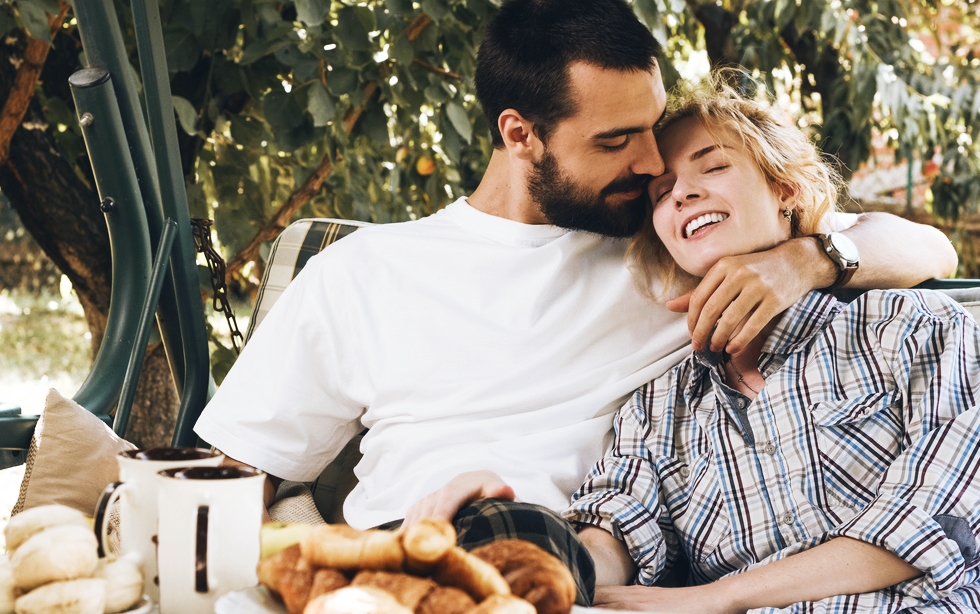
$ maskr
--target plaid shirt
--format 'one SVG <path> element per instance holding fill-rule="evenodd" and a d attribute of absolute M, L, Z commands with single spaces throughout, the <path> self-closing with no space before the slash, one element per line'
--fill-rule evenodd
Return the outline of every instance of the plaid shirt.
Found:
<path fill-rule="evenodd" d="M 564 516 L 570 522 L 599 526 L 625 541 L 639 569 L 637 584 L 652 585 L 675 567 L 689 568 L 691 584 L 705 583 L 804 550 L 841 535 L 883 546 L 924 572 L 924 576 L 883 591 L 792 606 L 786 612 L 980 612 L 977 534 L 980 529 L 980 337 L 974 320 L 943 294 L 911 291 L 871 291 L 847 305 L 814 291 L 787 310 L 763 346 L 759 367 L 767 384 L 753 401 L 725 385 L 723 369 L 694 354 L 662 377 L 639 389 L 616 416 L 613 450 L 595 466 Z"/>

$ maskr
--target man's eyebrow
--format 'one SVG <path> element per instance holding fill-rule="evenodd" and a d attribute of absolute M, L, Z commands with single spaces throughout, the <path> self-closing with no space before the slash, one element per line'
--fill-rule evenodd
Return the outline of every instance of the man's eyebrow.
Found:
<path fill-rule="evenodd" d="M 609 139 L 631 134 L 636 134 L 648 131 L 652 128 L 636 126 L 638 127 L 631 127 L 617 128 L 607 131 L 595 134 L 590 139 L 597 140 Z"/>

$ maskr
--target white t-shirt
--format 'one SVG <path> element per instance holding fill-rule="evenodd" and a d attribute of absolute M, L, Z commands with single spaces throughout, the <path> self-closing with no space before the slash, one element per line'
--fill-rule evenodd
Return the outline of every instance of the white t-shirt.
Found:
<path fill-rule="evenodd" d="M 344 504 L 345 519 L 360 529 L 403 517 L 409 506 L 463 471 L 492 469 L 515 489 L 518 499 L 561 510 L 609 443 L 612 416 L 636 388 L 662 374 L 690 351 L 684 315 L 674 314 L 637 292 L 623 261 L 627 242 L 545 225 L 527 225 L 482 213 L 461 199 L 434 215 L 414 222 L 365 227 L 313 257 L 269 312 L 197 423 L 196 433 L 231 457 L 286 479 L 311 481 L 364 425 L 371 429 L 360 444 L 363 458 L 354 471 L 360 482 Z"/>

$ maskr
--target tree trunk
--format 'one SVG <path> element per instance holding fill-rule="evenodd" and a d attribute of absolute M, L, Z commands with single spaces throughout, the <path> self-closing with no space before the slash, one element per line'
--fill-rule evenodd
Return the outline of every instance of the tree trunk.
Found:
<path fill-rule="evenodd" d="M 92 181 L 83 181 L 71 162 L 61 156 L 52 126 L 47 124 L 40 102 L 35 95 L 28 108 L 23 121 L 11 138 L 9 159 L 0 169 L 0 188 L 18 214 L 24 227 L 72 284 L 83 308 L 92 337 L 92 357 L 96 355 L 105 331 L 111 287 L 111 260 L 107 228 Z M 179 403 L 162 347 L 149 348 L 127 434 L 139 445 L 168 445 Z M 68 34 L 58 34 L 39 82 L 46 95 L 71 102 L 66 78 L 78 67 L 79 42 Z M 24 52 L 25 42 L 22 36 L 0 41 L 0 56 L 6 58 L 0 64 L 0 102 L 5 102 L 15 81 L 17 60 Z M 86 157 L 79 160 L 79 166 L 86 175 L 92 173 Z"/>

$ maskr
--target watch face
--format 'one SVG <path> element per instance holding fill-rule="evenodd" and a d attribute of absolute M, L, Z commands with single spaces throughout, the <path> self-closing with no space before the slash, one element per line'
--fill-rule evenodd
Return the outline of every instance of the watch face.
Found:
<path fill-rule="evenodd" d="M 833 247 L 843 258 L 848 264 L 857 264 L 859 261 L 859 254 L 856 245 L 847 236 L 840 233 L 830 233 L 828 237 Z"/>

